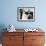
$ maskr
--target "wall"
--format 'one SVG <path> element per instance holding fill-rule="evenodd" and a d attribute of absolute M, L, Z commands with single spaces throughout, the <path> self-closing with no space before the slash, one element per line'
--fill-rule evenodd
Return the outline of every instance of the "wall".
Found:
<path fill-rule="evenodd" d="M 39 27 L 46 28 L 46 20 L 45 22 L 46 18 L 46 4 L 45 6 L 46 2 L 45 0 L 18 0 L 20 1 L 16 0 L 0 0 L 1 8 L 0 23 L 0 25 L 6 26 L 10 24 L 12 24 L 17 28 L 23 28 L 21 29 L 26 28 L 30 28 L 28 27 L 33 28 Z M 35 22 L 18 22 L 17 19 L 17 7 L 35 7 Z"/>
<path fill-rule="evenodd" d="M 21 28 L 19 29 L 28 28 L 35 28 L 39 27 L 42 28 L 46 33 L 46 7 L 45 3 L 46 5 L 46 0 L 0 0 L 0 30 L 1 32 L 3 28 L 9 26 L 7 25 L 12 24 L 16 27 L 14 28 Z M 17 7 L 35 7 L 35 22 L 18 22 L 17 19 Z"/>

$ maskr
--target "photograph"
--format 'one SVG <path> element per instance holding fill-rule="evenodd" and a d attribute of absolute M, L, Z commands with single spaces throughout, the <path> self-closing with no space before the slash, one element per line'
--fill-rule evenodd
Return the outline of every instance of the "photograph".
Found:
<path fill-rule="evenodd" d="M 17 10 L 17 20 L 20 21 L 34 21 L 35 19 L 35 7 L 18 7 Z"/>

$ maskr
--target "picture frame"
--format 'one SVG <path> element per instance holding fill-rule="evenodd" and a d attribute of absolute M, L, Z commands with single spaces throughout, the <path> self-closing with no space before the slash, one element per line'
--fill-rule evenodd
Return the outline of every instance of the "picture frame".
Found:
<path fill-rule="evenodd" d="M 17 21 L 22 22 L 34 22 L 35 20 L 35 7 L 18 7 L 17 10 Z"/>

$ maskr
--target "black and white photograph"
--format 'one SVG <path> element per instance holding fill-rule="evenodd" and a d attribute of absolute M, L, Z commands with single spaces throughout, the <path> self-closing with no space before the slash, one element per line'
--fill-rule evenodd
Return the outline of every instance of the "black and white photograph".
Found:
<path fill-rule="evenodd" d="M 20 21 L 31 21 L 29 22 L 34 21 L 35 21 L 35 7 L 18 7 L 17 10 L 17 20 Z"/>

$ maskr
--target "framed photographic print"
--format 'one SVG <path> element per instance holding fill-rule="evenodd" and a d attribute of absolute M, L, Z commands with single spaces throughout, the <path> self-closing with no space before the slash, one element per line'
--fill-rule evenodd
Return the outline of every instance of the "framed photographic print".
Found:
<path fill-rule="evenodd" d="M 22 21 L 27 22 L 25 21 L 30 22 L 34 22 L 35 20 L 35 7 L 18 7 L 17 10 L 17 19 L 18 21 Z"/>

